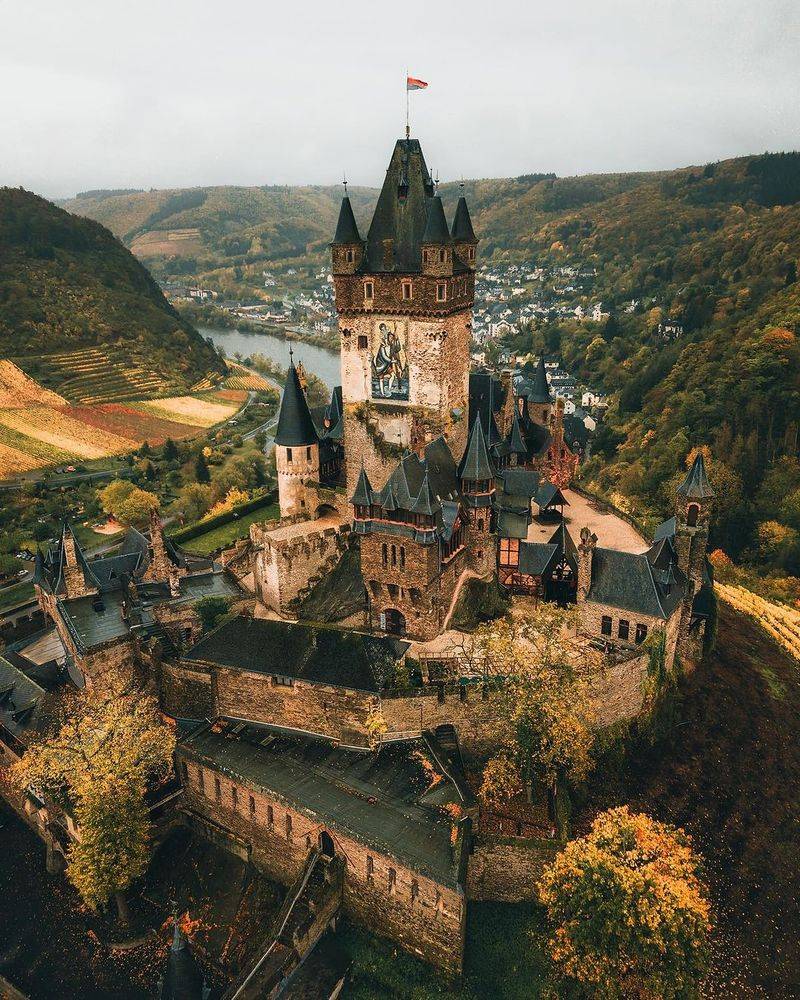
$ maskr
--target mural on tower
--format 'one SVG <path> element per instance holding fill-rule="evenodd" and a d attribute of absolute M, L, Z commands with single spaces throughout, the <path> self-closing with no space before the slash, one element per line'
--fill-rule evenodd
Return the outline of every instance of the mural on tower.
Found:
<path fill-rule="evenodd" d="M 373 327 L 371 351 L 372 355 L 372 398 L 408 401 L 409 397 L 409 375 L 405 323 L 401 321 L 382 320 L 376 322 Z"/>

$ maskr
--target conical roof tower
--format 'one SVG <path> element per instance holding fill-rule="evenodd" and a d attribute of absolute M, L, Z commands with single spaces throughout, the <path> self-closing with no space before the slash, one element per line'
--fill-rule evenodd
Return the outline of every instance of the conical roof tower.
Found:
<path fill-rule="evenodd" d="M 275 443 L 280 446 L 289 447 L 309 446 L 318 442 L 318 437 L 300 381 L 296 368 L 290 356 L 290 363 L 283 395 L 275 438 Z"/>

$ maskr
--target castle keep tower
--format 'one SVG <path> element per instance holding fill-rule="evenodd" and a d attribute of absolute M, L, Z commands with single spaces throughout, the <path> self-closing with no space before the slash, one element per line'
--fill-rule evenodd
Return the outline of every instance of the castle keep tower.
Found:
<path fill-rule="evenodd" d="M 374 489 L 380 490 L 406 449 L 420 453 L 426 444 L 444 434 L 453 456 L 461 457 L 467 444 L 469 355 L 474 294 L 475 238 L 467 206 L 462 196 L 451 233 L 417 139 L 400 139 L 396 143 L 366 240 L 361 239 L 348 196 L 343 199 L 335 237 L 331 245 L 336 308 L 339 316 L 345 452 L 348 457 L 347 488 L 350 495 L 355 490 L 362 461 Z"/>
<path fill-rule="evenodd" d="M 687 641 L 695 597 L 702 586 L 708 542 L 709 523 L 713 501 L 715 495 L 707 476 L 702 452 L 698 452 L 686 477 L 678 489 L 676 498 L 675 533 L 675 547 L 678 566 L 687 579 L 687 583 L 682 610 L 680 631 L 681 639 L 681 651 L 685 656 L 689 650 Z"/>

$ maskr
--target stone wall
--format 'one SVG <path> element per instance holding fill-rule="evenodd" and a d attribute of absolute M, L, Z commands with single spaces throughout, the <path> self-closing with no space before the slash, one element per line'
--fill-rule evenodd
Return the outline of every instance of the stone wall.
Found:
<path fill-rule="evenodd" d="M 291 533 L 281 527 L 280 534 L 260 531 L 250 533 L 258 550 L 254 562 L 256 594 L 265 605 L 282 613 L 287 613 L 292 602 L 308 589 L 313 579 L 332 569 L 345 548 L 348 526 L 342 525 L 338 527 L 322 522 L 316 529 L 312 520 L 297 523 Z"/>
<path fill-rule="evenodd" d="M 160 664 L 160 697 L 163 711 L 172 716 L 179 718 L 202 719 L 211 717 L 213 710 L 211 675 L 207 669 L 193 667 L 182 661 L 178 663 L 165 661 Z"/>
<path fill-rule="evenodd" d="M 229 833 L 238 854 L 246 846 L 248 859 L 271 878 L 290 886 L 299 874 L 312 847 L 317 847 L 323 829 L 331 835 L 337 854 L 344 859 L 344 911 L 373 932 L 396 941 L 405 949 L 450 973 L 458 974 L 462 969 L 466 904 L 462 890 L 445 886 L 362 843 L 256 787 L 237 783 L 178 749 L 179 766 L 184 786 L 183 807 L 210 823 L 222 835 Z"/>
<path fill-rule="evenodd" d="M 363 691 L 312 683 L 295 679 L 290 684 L 273 682 L 272 676 L 226 668 L 213 667 L 213 714 L 226 716 L 295 729 L 328 737 L 355 746 L 368 747 L 366 721 L 371 712 L 378 707 L 378 696 Z"/>
<path fill-rule="evenodd" d="M 591 601 L 579 602 L 581 621 L 580 630 L 591 637 L 601 639 L 621 648 L 628 648 L 633 654 L 639 648 L 635 642 L 636 626 L 640 624 L 647 626 L 648 637 L 660 631 L 666 631 L 665 659 L 668 670 L 673 668 L 681 621 L 681 607 L 677 608 L 666 622 L 662 619 L 633 612 L 628 612 L 612 606 L 604 605 Z M 618 639 L 619 622 L 623 619 L 629 622 L 629 642 L 623 642 Z M 602 620 L 605 615 L 611 619 L 611 636 L 602 635 Z"/>
<path fill-rule="evenodd" d="M 466 893 L 469 900 L 487 900 L 513 903 L 537 899 L 537 885 L 544 869 L 554 858 L 563 845 L 559 841 L 529 840 L 524 842 L 510 843 L 498 840 L 494 842 L 489 841 L 475 845 L 468 864 Z"/>

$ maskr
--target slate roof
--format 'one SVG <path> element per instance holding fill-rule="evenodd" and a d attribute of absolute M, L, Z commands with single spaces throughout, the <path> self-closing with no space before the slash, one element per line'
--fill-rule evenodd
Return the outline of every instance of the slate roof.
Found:
<path fill-rule="evenodd" d="M 490 480 L 494 478 L 495 472 L 489 454 L 486 440 L 480 418 L 473 422 L 465 452 L 458 469 L 459 479 L 478 481 Z"/>
<path fill-rule="evenodd" d="M 713 498 L 715 494 L 707 478 L 704 460 L 702 452 L 698 452 L 686 477 L 677 490 L 678 495 L 691 499 L 704 499 Z"/>
<path fill-rule="evenodd" d="M 559 548 L 556 544 L 533 542 L 524 542 L 520 545 L 519 560 L 519 573 L 535 576 L 542 576 L 552 568 L 557 560 Z"/>
<path fill-rule="evenodd" d="M 514 496 L 526 497 L 530 499 L 536 496 L 540 488 L 540 482 L 541 478 L 538 472 L 521 468 L 512 468 L 501 471 L 499 478 L 502 483 L 504 493 Z"/>
<path fill-rule="evenodd" d="M 685 578 L 671 561 L 668 566 L 654 566 L 646 553 L 638 554 L 597 547 L 594 552 L 592 564 L 592 583 L 587 597 L 589 601 L 644 615 L 667 620 L 683 599 Z"/>
<path fill-rule="evenodd" d="M 251 672 L 301 679 L 314 683 L 331 684 L 360 690 L 377 692 L 392 686 L 398 661 L 404 656 L 409 644 L 400 640 L 331 628 L 237 616 L 203 637 L 185 655 L 185 659 L 208 662 L 224 667 Z"/>
<path fill-rule="evenodd" d="M 39 683 L 18 666 L 13 664 L 4 656 L 0 656 L 0 727 L 24 743 L 25 734 L 38 732 L 45 726 L 56 696 L 50 693 Z"/>
<path fill-rule="evenodd" d="M 452 237 L 454 241 L 462 243 L 478 243 L 473 229 L 471 219 L 466 200 L 462 194 L 458 201 L 454 218 L 452 230 Z"/>
<path fill-rule="evenodd" d="M 514 510 L 500 509 L 497 515 L 497 532 L 499 537 L 504 538 L 510 538 L 525 539 L 527 535 L 529 520 L 527 515 Z"/>
<path fill-rule="evenodd" d="M 326 741 L 285 734 L 263 726 L 226 724 L 202 724 L 180 740 L 180 750 L 192 757 L 206 761 L 222 772 L 263 789 L 334 830 L 343 832 L 442 884 L 457 888 L 458 881 L 450 844 L 450 820 L 437 805 L 461 801 L 457 791 L 446 774 L 431 793 L 414 752 L 426 746 L 421 740 L 386 745 L 376 752 L 360 752 L 337 747 Z"/>
<path fill-rule="evenodd" d="M 294 362 L 290 362 L 283 394 L 275 439 L 276 444 L 287 447 L 312 445 L 318 442 L 318 435 L 311 416 L 305 394 L 300 383 Z"/>
<path fill-rule="evenodd" d="M 349 197 L 345 195 L 342 200 L 339 213 L 336 230 L 332 243 L 332 245 L 359 244 L 362 242 L 353 212 Z"/>
<path fill-rule="evenodd" d="M 662 541 L 662 539 L 674 536 L 676 532 L 676 517 L 674 516 L 656 526 L 654 534 L 654 542 Z"/>
<path fill-rule="evenodd" d="M 453 241 L 447 224 L 441 197 L 437 194 L 429 201 L 425 228 L 422 239 L 423 244 L 427 243 L 448 245 Z"/>
<path fill-rule="evenodd" d="M 428 204 L 433 196 L 433 185 L 419 141 L 415 139 L 398 139 L 395 146 L 367 235 L 364 267 L 371 272 L 419 273 L 421 269 L 421 245 L 427 222 Z"/>
<path fill-rule="evenodd" d="M 540 404 L 545 404 L 551 402 L 551 394 L 546 375 L 544 356 L 540 355 L 532 385 L 528 393 L 528 399 L 532 402 Z"/>

